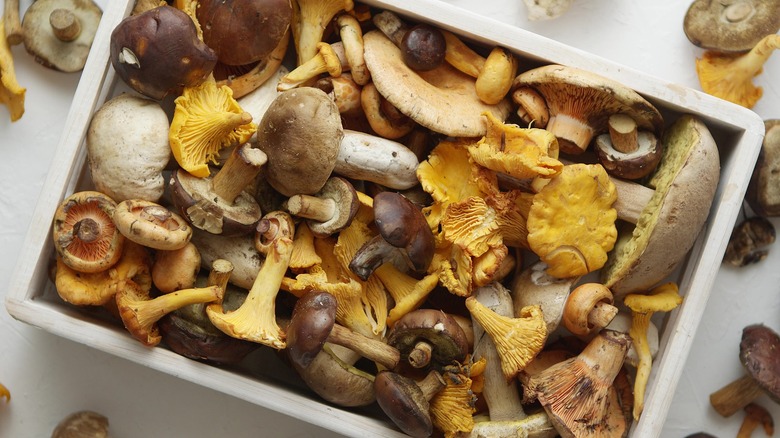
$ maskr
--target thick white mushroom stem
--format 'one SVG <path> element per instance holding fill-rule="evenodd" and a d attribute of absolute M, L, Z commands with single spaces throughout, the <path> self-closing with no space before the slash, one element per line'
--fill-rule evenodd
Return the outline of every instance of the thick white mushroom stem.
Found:
<path fill-rule="evenodd" d="M 345 129 L 334 168 L 334 173 L 356 180 L 370 181 L 395 190 L 405 190 L 420 184 L 416 175 L 416 171 L 419 161 L 415 153 L 401 143 L 373 135 L 351 130 Z"/>
<path fill-rule="evenodd" d="M 617 199 L 613 206 L 616 209 L 618 218 L 632 224 L 636 224 L 643 211 L 650 201 L 654 193 L 654 190 L 637 183 L 630 182 L 616 178 L 610 178 L 614 185 L 617 191 Z"/>
<path fill-rule="evenodd" d="M 327 342 L 345 347 L 379 364 L 388 369 L 395 369 L 399 362 L 400 358 L 400 352 L 393 347 L 382 341 L 370 338 L 355 332 L 339 324 L 334 325 L 327 339 Z"/>
<path fill-rule="evenodd" d="M 9 46 L 17 45 L 22 43 L 24 39 L 23 35 L 23 31 L 20 18 L 19 5 L 19 0 L 5 0 L 4 7 L 4 13 L 3 18 L 6 37 Z"/>
<path fill-rule="evenodd" d="M 628 153 L 636 151 L 639 147 L 638 140 L 638 131 L 636 122 L 630 116 L 623 114 L 617 114 L 610 116 L 608 122 L 608 126 L 611 140 L 614 149 L 624 153 Z"/>
<path fill-rule="evenodd" d="M 486 358 L 486 367 L 483 373 L 484 383 L 483 396 L 487 404 L 491 422 L 504 421 L 516 421 L 524 419 L 527 415 L 523 409 L 517 385 L 515 380 L 507 381 L 502 370 L 500 357 L 493 341 L 478 322 L 473 320 L 474 346 L 472 357 L 475 362 L 482 358 Z M 478 289 L 472 294 L 479 302 L 498 314 L 507 317 L 514 317 L 514 312 L 512 300 L 508 291 L 499 285 L 492 284 Z"/>
<path fill-rule="evenodd" d="M 220 171 L 215 174 L 212 180 L 212 186 L 215 193 L 230 204 L 232 204 L 242 191 L 246 188 L 253 182 L 263 166 L 267 161 L 267 157 L 264 152 L 257 148 L 253 148 L 247 143 L 236 148 L 227 160 Z M 249 117 L 251 121 L 251 115 Z"/>
<path fill-rule="evenodd" d="M 292 215 L 320 222 L 326 222 L 333 218 L 336 212 L 336 202 L 330 198 L 324 198 L 308 195 L 294 195 L 287 200 L 285 204 L 286 210 Z"/>
<path fill-rule="evenodd" d="M 52 28 L 54 35 L 60 40 L 64 42 L 70 42 L 76 39 L 81 34 L 81 24 L 77 16 L 70 10 L 62 8 L 59 8 L 52 11 L 49 17 L 49 22 Z"/>

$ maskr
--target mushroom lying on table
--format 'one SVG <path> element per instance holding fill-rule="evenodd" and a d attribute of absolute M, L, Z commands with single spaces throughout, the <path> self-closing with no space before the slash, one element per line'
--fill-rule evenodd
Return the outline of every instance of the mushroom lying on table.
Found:
<path fill-rule="evenodd" d="M 92 45 L 102 14 L 100 7 L 91 0 L 37 0 L 26 10 L 22 24 L 25 48 L 35 59 L 39 63 L 49 68 L 65 72 L 76 72 L 83 69 Z"/>
<path fill-rule="evenodd" d="M 762 216 L 780 216 L 780 170 L 780 119 L 765 120 L 765 134 L 761 150 L 746 193 L 746 199 L 753 211 Z"/>
<path fill-rule="evenodd" d="M 718 2 L 710 0 L 694 0 L 686 12 L 683 23 L 683 29 L 687 38 L 696 46 L 713 51 L 737 53 L 749 51 L 765 36 L 776 33 L 780 28 L 780 16 L 777 12 L 780 7 L 780 3 L 776 0 L 738 0 L 726 2 Z"/>

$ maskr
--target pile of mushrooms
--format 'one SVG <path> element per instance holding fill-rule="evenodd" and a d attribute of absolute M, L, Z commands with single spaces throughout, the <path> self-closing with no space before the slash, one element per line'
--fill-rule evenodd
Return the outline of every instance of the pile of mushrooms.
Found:
<path fill-rule="evenodd" d="M 669 278 L 688 253 L 705 221 L 719 180 L 719 152 L 704 122 L 689 115 L 666 121 L 652 103 L 621 84 L 572 67 L 550 65 L 524 70 L 515 53 L 503 47 L 482 47 L 443 29 L 345 0 L 201 2 L 182 0 L 169 4 L 142 3 L 112 33 L 112 64 L 131 91 L 108 100 L 93 116 L 87 141 L 91 187 L 64 198 L 52 225 L 56 254 L 52 276 L 61 299 L 76 306 L 104 309 L 145 346 L 164 346 L 187 358 L 219 364 L 236 364 L 257 348 L 275 349 L 317 397 L 342 407 L 375 405 L 402 431 L 412 436 L 621 436 L 641 414 L 645 389 L 658 342 L 657 320 L 682 302 L 684 295 Z M 269 32 L 256 33 L 254 17 L 265 16 Z M 289 47 L 296 55 L 292 65 L 280 66 Z M 235 76 L 222 77 L 228 67 L 242 67 Z M 583 405 L 576 413 L 564 409 L 572 404 Z"/>

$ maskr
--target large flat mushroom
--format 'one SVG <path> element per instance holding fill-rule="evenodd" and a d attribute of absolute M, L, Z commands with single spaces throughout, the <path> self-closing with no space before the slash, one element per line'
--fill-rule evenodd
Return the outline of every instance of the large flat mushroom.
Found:
<path fill-rule="evenodd" d="M 25 12 L 22 24 L 22 30 L 26 51 L 34 56 L 35 60 L 46 67 L 65 72 L 75 72 L 83 69 L 98 27 L 102 14 L 101 9 L 91 0 L 37 0 Z"/>
<path fill-rule="evenodd" d="M 677 120 L 666 132 L 664 140 L 664 155 L 648 185 L 655 190 L 647 193 L 647 188 L 637 184 L 631 185 L 635 189 L 642 189 L 644 196 L 651 195 L 646 201 L 638 202 L 641 193 L 622 191 L 623 184 L 618 187 L 618 203 L 626 203 L 643 207 L 640 214 L 635 217 L 635 226 L 620 230 L 617 242 L 601 272 L 601 282 L 611 290 L 617 300 L 632 292 L 650 289 L 672 272 L 694 243 L 708 216 L 720 176 L 720 165 L 718 148 L 707 127 L 697 118 L 686 115 Z"/>
<path fill-rule="evenodd" d="M 776 33 L 780 28 L 780 0 L 729 0 L 725 1 L 703 0 L 695 0 L 690 5 L 685 15 L 683 23 L 683 29 L 686 36 L 693 44 L 699 47 L 720 52 L 745 52 L 754 47 L 764 36 Z"/>
<path fill-rule="evenodd" d="M 477 95 L 475 81 L 472 77 L 460 72 L 445 62 L 429 71 L 416 71 L 405 65 L 400 49 L 380 31 L 369 31 L 364 36 L 365 61 L 371 73 L 373 83 L 384 98 L 401 112 L 418 123 L 436 132 L 455 137 L 478 137 L 485 134 L 487 127 L 482 113 L 488 112 L 501 120 L 505 120 L 511 111 L 510 102 L 507 98 L 495 105 L 489 105 L 482 102 Z"/>
<path fill-rule="evenodd" d="M 635 91 L 617 82 L 577 68 L 559 65 L 548 65 L 527 71 L 517 76 L 513 85 L 513 90 L 529 88 L 541 95 L 547 103 L 549 118 L 546 128 L 558 137 L 561 153 L 578 154 L 586 150 L 594 136 L 607 131 L 609 117 L 618 114 L 623 114 L 633 119 L 640 131 L 649 131 L 658 137 L 663 129 L 663 117 L 654 106 Z"/>

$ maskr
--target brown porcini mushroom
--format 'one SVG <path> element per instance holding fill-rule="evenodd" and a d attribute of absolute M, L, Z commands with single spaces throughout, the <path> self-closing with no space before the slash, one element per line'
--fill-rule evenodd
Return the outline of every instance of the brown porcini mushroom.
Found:
<path fill-rule="evenodd" d="M 350 270 L 364 281 L 380 266 L 386 262 L 390 262 L 401 272 L 424 273 L 432 261 L 435 248 L 434 237 L 420 209 L 400 194 L 393 192 L 381 192 L 375 196 L 373 205 L 375 222 L 379 233 L 360 248 L 353 258 L 349 265 Z"/>
<path fill-rule="evenodd" d="M 766 258 L 768 254 L 768 247 L 772 245 L 776 239 L 776 231 L 771 221 L 765 217 L 761 216 L 755 216 L 742 220 L 734 229 L 731 235 L 724 255 L 723 262 L 733 266 L 740 267 L 759 262 Z"/>
<path fill-rule="evenodd" d="M 255 179 L 267 159 L 262 151 L 251 147 L 248 143 L 234 149 L 222 168 L 212 176 L 201 178 L 196 177 L 180 168 L 173 172 L 170 182 L 173 204 L 183 217 L 194 227 L 219 235 L 232 236 L 251 233 L 262 215 L 260 206 L 251 193 L 245 190 Z"/>
<path fill-rule="evenodd" d="M 765 134 L 761 150 L 747 189 L 746 200 L 756 214 L 769 217 L 780 216 L 780 119 L 765 120 Z"/>
<path fill-rule="evenodd" d="M 229 65 L 239 66 L 265 60 L 275 49 L 283 38 L 287 38 L 292 16 L 292 6 L 289 0 L 218 0 L 199 0 L 196 16 L 203 30 L 203 42 L 216 52 L 219 62 Z"/>
<path fill-rule="evenodd" d="M 56 211 L 53 221 L 53 236 L 55 250 L 65 265 L 78 272 L 87 273 L 94 273 L 104 271 L 114 265 L 121 257 L 125 238 L 117 229 L 112 219 L 117 204 L 109 197 L 99 192 L 91 191 L 80 191 L 69 196 L 62 201 Z"/>
<path fill-rule="evenodd" d="M 623 415 L 613 383 L 622 368 L 631 340 L 627 334 L 606 330 L 602 330 L 584 349 L 579 355 L 553 365 L 529 378 L 524 388 L 535 396 L 547 412 L 553 425 L 563 437 L 594 437 L 599 436 L 622 437 L 627 428 L 626 420 Z M 570 409 L 574 405 L 578 409 Z"/>
<path fill-rule="evenodd" d="M 114 211 L 113 220 L 117 230 L 130 240 L 150 248 L 169 251 L 180 249 L 187 245 L 191 239 L 192 229 L 183 218 L 157 203 L 138 199 L 120 201 Z"/>
<path fill-rule="evenodd" d="M 776 357 L 780 351 L 780 335 L 767 326 L 760 324 L 752 324 L 743 329 L 740 345 L 739 357 L 745 371 L 744 375 L 710 394 L 710 403 L 719 414 L 725 417 L 730 416 L 742 409 L 761 395 L 766 394 L 775 402 L 780 403 L 780 360 Z"/>
<path fill-rule="evenodd" d="M 439 369 L 455 361 L 462 362 L 469 350 L 466 336 L 459 324 L 449 315 L 441 310 L 431 309 L 417 309 L 405 314 L 395 322 L 387 337 L 387 343 L 399 350 L 401 354 L 401 359 L 407 360 L 413 368 L 423 368 L 429 366 Z"/>
<path fill-rule="evenodd" d="M 545 128 L 558 137 L 560 150 L 568 154 L 579 154 L 586 150 L 594 137 L 608 130 L 608 120 L 610 116 L 620 113 L 629 116 L 637 123 L 638 129 L 649 131 L 658 136 L 663 128 L 663 119 L 659 111 L 648 101 L 636 92 L 622 84 L 589 72 L 572 67 L 557 65 L 548 65 L 523 72 L 514 79 L 513 88 L 530 87 L 540 94 L 546 101 L 549 113 L 549 120 Z"/>
<path fill-rule="evenodd" d="M 383 370 L 378 373 L 374 381 L 374 385 L 376 396 L 376 401 L 388 417 L 405 433 L 412 437 L 427 438 L 433 433 L 433 426 L 429 410 L 429 401 L 437 393 L 447 385 L 437 371 L 430 371 L 422 381 L 416 382 L 412 379 L 391 371 Z"/>
<path fill-rule="evenodd" d="M 357 213 L 360 204 L 357 193 L 349 181 L 340 177 L 331 177 L 319 191 L 313 195 L 293 195 L 285 203 L 285 208 L 291 215 L 305 218 L 309 228 L 315 236 L 323 237 L 334 234 L 349 226 L 352 220 Z"/>
<path fill-rule="evenodd" d="M 689 115 L 681 117 L 668 128 L 663 137 L 664 154 L 648 185 L 655 188 L 642 202 L 637 191 L 623 191 L 626 187 L 615 178 L 618 195 L 615 208 L 625 213 L 631 210 L 627 206 L 641 207 L 634 219 L 627 219 L 625 214 L 621 217 L 637 225 L 618 230 L 618 238 L 600 275 L 600 282 L 610 289 L 617 300 L 629 293 L 652 288 L 674 270 L 693 245 L 709 213 L 720 176 L 720 161 L 718 149 L 711 134 L 702 121 Z M 633 189 L 648 188 L 634 183 Z"/>
<path fill-rule="evenodd" d="M 780 28 L 780 2 L 773 0 L 732 0 L 719 2 L 710 0 L 693 0 L 686 12 L 683 22 L 683 30 L 690 42 L 699 47 L 720 52 L 745 52 L 754 47 L 764 36 L 776 33 Z"/>
<path fill-rule="evenodd" d="M 98 27 L 102 14 L 100 7 L 91 0 L 42 0 L 32 3 L 25 13 L 22 25 L 25 48 L 35 59 L 39 63 L 49 68 L 65 72 L 76 72 L 83 69 Z"/>
<path fill-rule="evenodd" d="M 118 24 L 111 35 L 110 54 L 112 65 L 119 76 L 134 90 L 146 96 L 159 100 L 170 94 L 179 94 L 186 87 L 196 86 L 204 81 L 212 72 L 217 61 L 216 53 L 198 38 L 197 29 L 192 19 L 187 13 L 172 6 L 164 5 L 145 12 L 127 17 Z"/>
<path fill-rule="evenodd" d="M 372 76 L 372 81 L 382 96 L 396 108 L 419 124 L 435 132 L 456 137 L 480 137 L 486 132 L 486 125 L 482 115 L 486 112 L 491 112 L 497 119 L 505 120 L 511 110 L 509 100 L 503 100 L 496 104 L 486 104 L 477 97 L 475 82 L 473 78 L 459 71 L 446 62 L 431 70 L 418 72 L 413 70 L 403 62 L 399 48 L 380 31 L 371 31 L 364 34 L 365 59 Z"/>
<path fill-rule="evenodd" d="M 367 337 L 351 330 L 335 322 L 336 318 L 336 298 L 329 293 L 321 291 L 310 291 L 303 294 L 296 302 L 290 322 L 286 329 L 287 339 L 287 347 L 290 359 L 300 367 L 306 368 L 321 351 L 323 346 L 326 342 L 345 347 L 360 354 L 360 355 L 376 362 L 388 369 L 395 369 L 400 359 L 400 352 L 396 349 L 382 341 Z"/>

